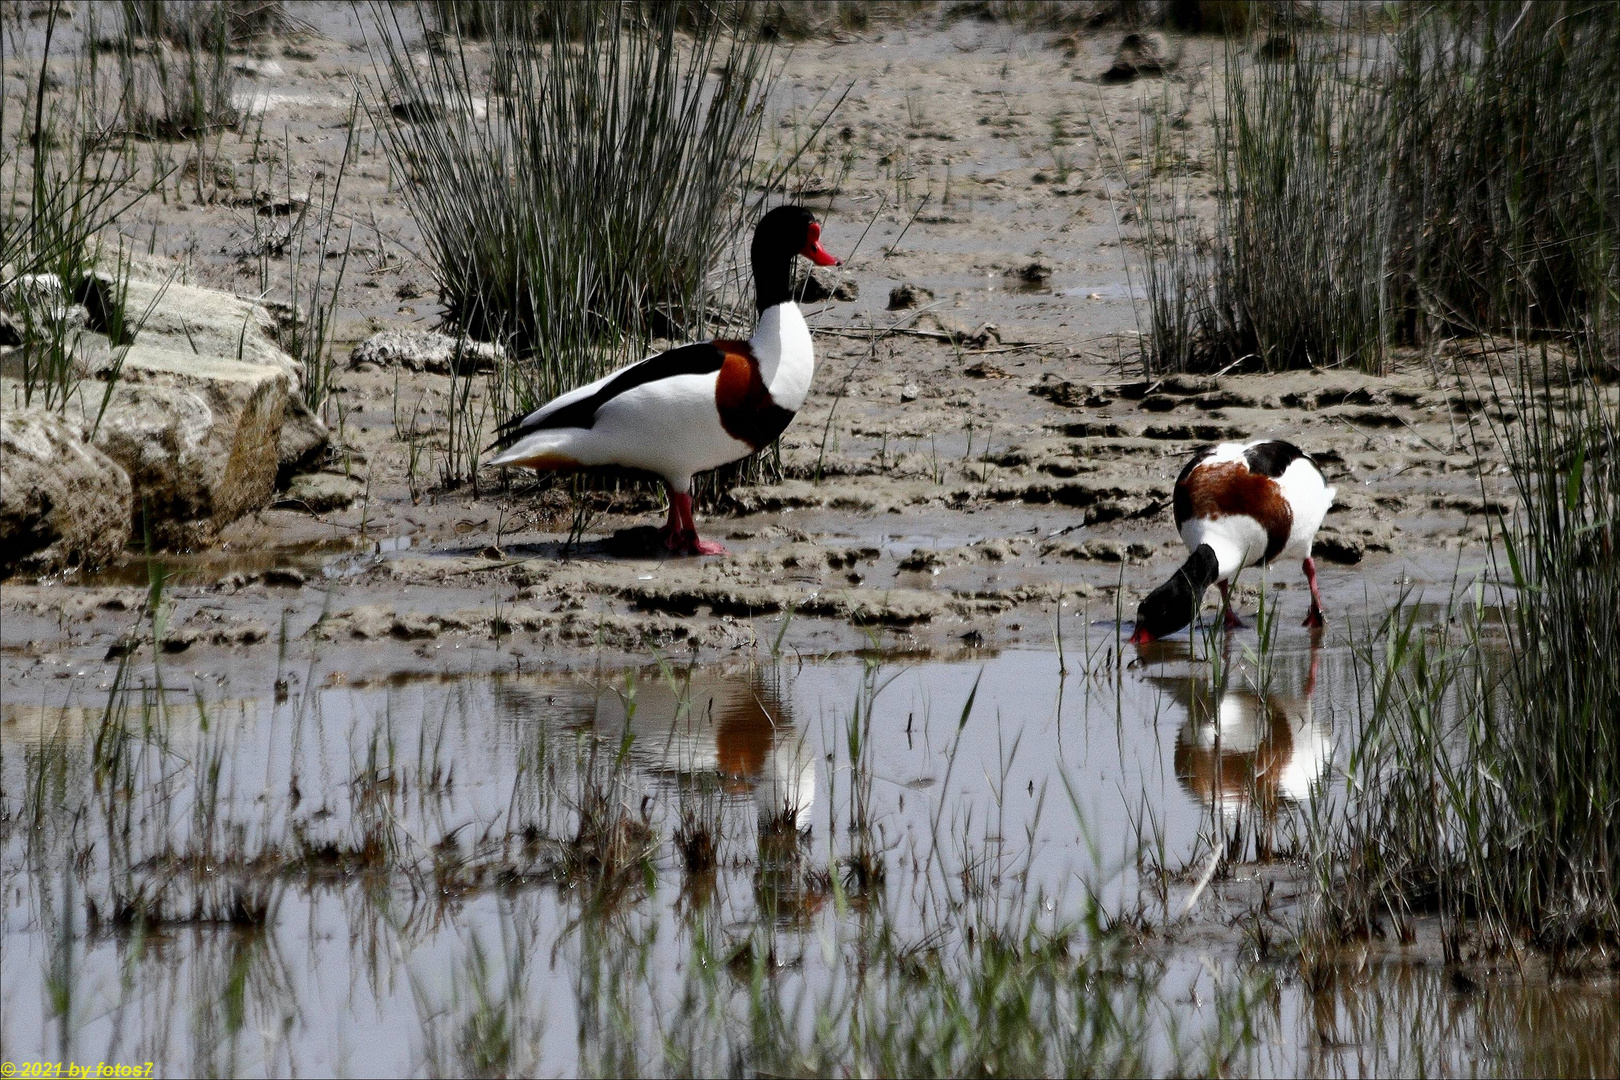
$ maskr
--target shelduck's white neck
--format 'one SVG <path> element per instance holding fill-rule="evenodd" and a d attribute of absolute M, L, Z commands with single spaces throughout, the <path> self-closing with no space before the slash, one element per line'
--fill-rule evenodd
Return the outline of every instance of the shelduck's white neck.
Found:
<path fill-rule="evenodd" d="M 776 404 L 791 411 L 797 411 L 807 397 L 814 374 L 814 357 L 810 331 L 796 303 L 787 301 L 761 311 L 750 345 L 760 366 L 761 377 Z"/>

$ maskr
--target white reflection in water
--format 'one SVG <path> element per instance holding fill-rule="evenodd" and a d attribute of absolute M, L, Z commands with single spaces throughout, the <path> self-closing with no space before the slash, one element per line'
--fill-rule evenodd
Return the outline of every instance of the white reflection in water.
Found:
<path fill-rule="evenodd" d="M 1194 800 L 1216 813 L 1223 823 L 1230 844 L 1247 818 L 1261 827 L 1258 855 L 1270 853 L 1271 832 L 1283 807 L 1306 802 L 1318 794 L 1334 753 L 1331 727 L 1317 716 L 1314 703 L 1321 643 L 1314 642 L 1302 688 L 1289 690 L 1280 672 L 1263 692 L 1228 676 L 1225 685 L 1215 685 L 1209 678 L 1156 678 L 1152 680 L 1187 713 L 1174 747 L 1174 772 L 1181 786 Z"/>

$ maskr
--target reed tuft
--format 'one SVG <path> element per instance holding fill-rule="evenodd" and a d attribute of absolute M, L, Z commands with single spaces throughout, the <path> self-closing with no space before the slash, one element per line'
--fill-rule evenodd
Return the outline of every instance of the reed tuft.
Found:
<path fill-rule="evenodd" d="M 1620 25 L 1593 4 L 1412 5 L 1377 35 L 1349 27 L 1330 35 L 1299 34 L 1287 55 L 1256 60 L 1237 42 L 1226 46 L 1226 96 L 1214 107 L 1217 135 L 1214 175 L 1218 215 L 1212 236 L 1179 224 L 1186 194 L 1175 169 L 1150 168 L 1139 184 L 1153 342 L 1146 360 L 1151 371 L 1212 370 L 1255 360 L 1266 369 L 1345 364 L 1376 372 L 1386 366 L 1390 347 L 1520 328 L 1590 338 L 1610 364 L 1620 350 L 1620 95 Z M 1167 135 L 1156 125 L 1144 139 L 1158 149 Z"/>

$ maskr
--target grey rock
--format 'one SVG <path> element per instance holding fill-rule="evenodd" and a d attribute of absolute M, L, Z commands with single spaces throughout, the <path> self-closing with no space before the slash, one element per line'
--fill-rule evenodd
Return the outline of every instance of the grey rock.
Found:
<path fill-rule="evenodd" d="M 288 394 L 286 411 L 278 439 L 277 457 L 278 461 L 277 482 L 283 486 L 294 474 L 313 468 L 318 464 L 329 441 L 329 432 L 323 423 L 308 407 L 300 394 Z"/>
<path fill-rule="evenodd" d="M 303 386 L 302 365 L 279 346 L 281 322 L 270 306 L 230 293 L 183 284 L 130 280 L 123 298 L 125 323 L 136 330 L 137 342 L 151 348 L 275 367 L 285 373 L 290 389 L 297 390 Z"/>
<path fill-rule="evenodd" d="M 903 310 L 915 307 L 934 299 L 934 293 L 927 288 L 909 283 L 904 283 L 892 289 L 889 295 L 888 310 Z"/>
<path fill-rule="evenodd" d="M 0 294 L 0 307 L 15 313 L 34 312 L 38 318 L 60 316 L 65 312 L 71 301 L 58 275 L 50 273 L 18 275 Z"/>
<path fill-rule="evenodd" d="M 131 535 L 132 484 L 124 468 L 84 441 L 78 427 L 51 411 L 7 407 L 0 416 L 0 577 L 17 572 L 46 573 L 65 567 L 106 562 L 119 554 Z"/>
<path fill-rule="evenodd" d="M 800 288 L 799 301 L 803 303 L 818 303 L 830 299 L 842 301 L 849 301 L 858 298 L 859 292 L 858 285 L 853 281 L 841 280 L 819 271 L 810 271 L 805 276 Z"/>
<path fill-rule="evenodd" d="M 279 502 L 283 504 L 295 504 L 316 514 L 346 508 L 365 491 L 363 484 L 354 478 L 337 473 L 317 472 L 296 476 L 291 480 Z"/>
<path fill-rule="evenodd" d="M 1118 46 L 1112 66 L 1101 77 L 1101 81 L 1109 83 L 1129 82 L 1142 75 L 1159 75 L 1174 69 L 1182 56 L 1182 43 L 1157 32 L 1133 32 L 1125 35 Z"/>
<path fill-rule="evenodd" d="M 275 439 L 275 467 L 269 489 L 262 482 L 263 463 L 256 452 L 240 488 L 258 493 L 256 508 L 266 502 L 276 480 L 315 466 L 330 438 L 323 424 L 301 401 L 302 366 L 278 344 L 286 312 L 274 305 L 229 293 L 157 278 L 166 271 L 164 264 L 142 262 L 130 257 L 142 278 L 133 277 L 129 268 L 106 263 L 80 290 L 92 310 L 123 305 L 123 323 L 133 332 L 136 343 L 124 358 L 120 382 L 197 388 L 219 378 L 225 399 L 233 398 L 245 379 L 256 384 L 264 379 L 262 368 L 273 368 L 282 375 L 285 386 L 279 411 L 281 427 Z M 102 335 L 84 333 L 76 340 L 75 359 L 87 374 L 106 372 L 123 351 Z M 241 436 L 218 433 L 210 438 L 216 447 L 256 445 L 260 434 L 251 421 Z M 218 513 L 235 514 L 239 499 L 227 497 L 207 518 L 223 525 Z M 228 427 L 241 410 L 228 406 L 215 417 Z M 203 537 L 189 526 L 180 529 L 188 544 Z M 230 472 L 241 471 L 243 461 L 224 462 Z M 108 414 L 120 407 L 123 400 L 116 391 Z M 249 411 L 248 420 L 256 422 L 260 414 Z"/>
<path fill-rule="evenodd" d="M 505 354 L 499 345 L 460 339 L 435 332 L 385 331 L 373 335 L 356 346 L 350 353 L 349 364 L 351 369 L 366 363 L 382 367 L 403 367 L 409 370 L 445 374 L 455 371 L 460 374 L 492 370 Z"/>
<path fill-rule="evenodd" d="M 15 348 L 23 345 L 23 330 L 21 322 L 17 320 L 7 311 L 0 309 L 0 348 Z"/>
<path fill-rule="evenodd" d="M 150 528 L 154 542 L 163 547 L 180 548 L 208 543 L 222 526 L 266 505 L 273 491 L 278 468 L 280 435 L 288 398 L 288 379 L 279 368 L 151 347 L 143 342 L 130 347 L 95 438 L 95 445 L 126 469 L 135 488 L 132 526 Z"/>

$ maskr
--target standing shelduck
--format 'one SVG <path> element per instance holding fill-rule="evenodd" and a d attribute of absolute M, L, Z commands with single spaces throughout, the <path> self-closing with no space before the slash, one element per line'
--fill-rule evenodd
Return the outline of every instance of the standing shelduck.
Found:
<path fill-rule="evenodd" d="M 714 340 L 688 345 L 644 359 L 561 396 L 502 427 L 490 465 L 527 467 L 545 471 L 614 466 L 650 472 L 664 479 L 669 494 L 669 518 L 660 535 L 671 552 L 705 555 L 725 553 L 723 546 L 697 537 L 690 490 L 693 475 L 740 459 L 771 444 L 789 424 L 807 396 L 815 369 L 810 331 L 790 294 L 791 262 L 798 254 L 823 267 L 840 262 L 820 245 L 820 227 L 805 207 L 781 206 L 767 213 L 757 225 L 750 251 L 759 319 L 749 340 Z"/>
<path fill-rule="evenodd" d="M 1173 499 L 1176 527 L 1192 555 L 1170 580 L 1150 594 L 1139 606 L 1132 644 L 1144 644 L 1184 628 L 1193 620 L 1209 585 L 1219 583 L 1227 628 L 1242 626 L 1230 606 L 1227 586 L 1246 566 L 1266 566 L 1280 557 L 1300 559 L 1313 598 L 1304 626 L 1325 626 L 1311 551 L 1313 540 L 1337 491 L 1327 486 L 1317 462 L 1293 445 L 1276 439 L 1246 443 L 1225 443 L 1199 450 L 1185 465 L 1175 483 Z"/>

